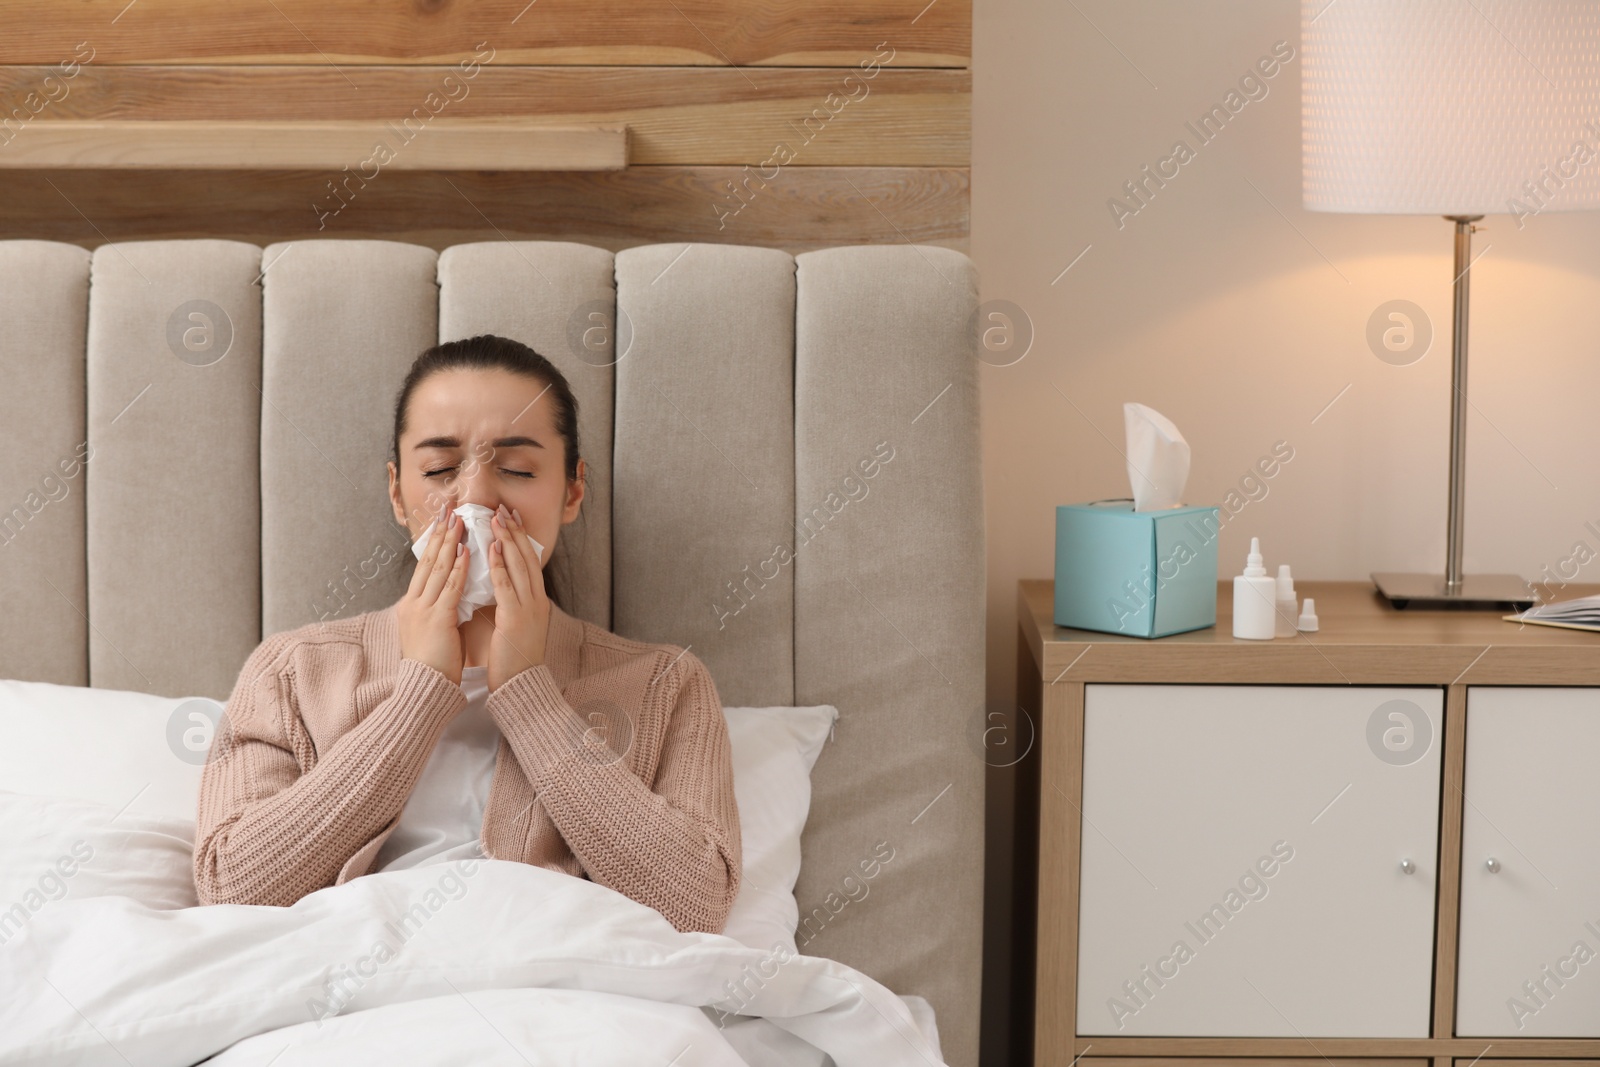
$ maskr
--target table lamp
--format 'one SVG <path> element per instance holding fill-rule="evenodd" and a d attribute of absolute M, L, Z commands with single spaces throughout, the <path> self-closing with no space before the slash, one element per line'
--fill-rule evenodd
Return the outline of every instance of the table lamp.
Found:
<path fill-rule="evenodd" d="M 1526 605 L 1533 600 L 1532 587 L 1514 574 L 1462 574 L 1467 396 L 1468 305 L 1473 224 L 1491 212 L 1512 215 L 1519 229 L 1537 215 L 1600 206 L 1600 3 L 1551 0 L 1302 0 L 1302 199 L 1305 210 L 1334 212 L 1441 215 L 1455 224 L 1451 421 L 1446 558 L 1444 574 L 1373 573 L 1379 593 L 1401 608 L 1412 602 L 1434 606 Z"/>

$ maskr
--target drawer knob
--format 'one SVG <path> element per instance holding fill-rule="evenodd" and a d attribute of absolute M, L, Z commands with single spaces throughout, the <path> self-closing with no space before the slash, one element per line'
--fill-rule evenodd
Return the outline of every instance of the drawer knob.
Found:
<path fill-rule="evenodd" d="M 1403 858 L 1400 864 L 1401 870 L 1408 875 L 1413 874 L 1416 870 L 1416 864 L 1409 858 Z"/>
<path fill-rule="evenodd" d="M 1488 870 L 1492 873 L 1497 873 L 1501 870 L 1501 865 L 1497 858 L 1491 856 L 1486 860 L 1485 865 Z"/>

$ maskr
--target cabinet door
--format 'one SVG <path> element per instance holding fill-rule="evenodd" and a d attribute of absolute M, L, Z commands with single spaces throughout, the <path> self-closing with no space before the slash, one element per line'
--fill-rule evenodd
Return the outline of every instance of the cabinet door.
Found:
<path fill-rule="evenodd" d="M 1086 687 L 1077 1026 L 1079 1034 L 1325 1037 L 1426 1037 L 1429 1033 L 1443 698 L 1438 688 L 1090 685 Z"/>
<path fill-rule="evenodd" d="M 1468 692 L 1456 1033 L 1463 1036 L 1600 1037 L 1600 762 L 1600 689 L 1471 687 Z"/>

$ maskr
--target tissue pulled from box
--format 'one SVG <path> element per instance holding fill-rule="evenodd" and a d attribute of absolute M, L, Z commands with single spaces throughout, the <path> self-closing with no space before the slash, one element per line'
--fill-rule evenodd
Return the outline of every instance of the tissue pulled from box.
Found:
<path fill-rule="evenodd" d="M 494 604 L 496 600 L 490 568 L 489 549 L 495 539 L 490 523 L 494 511 L 484 506 L 470 503 L 457 507 L 453 512 L 463 520 L 468 557 L 468 568 L 465 582 L 458 604 L 458 625 L 463 624 L 481 607 Z M 413 554 L 420 559 L 439 524 L 435 519 L 422 533 L 413 545 Z M 544 546 L 530 535 L 526 535 L 542 563 Z"/>
<path fill-rule="evenodd" d="M 1171 420 L 1146 405 L 1129 402 L 1124 405 L 1126 436 L 1126 458 L 1135 512 L 1169 509 L 1180 505 L 1190 466 L 1190 446 Z"/>

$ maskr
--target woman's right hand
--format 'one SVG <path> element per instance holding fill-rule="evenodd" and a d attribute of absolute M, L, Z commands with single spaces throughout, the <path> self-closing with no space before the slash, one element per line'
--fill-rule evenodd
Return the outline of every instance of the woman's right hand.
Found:
<path fill-rule="evenodd" d="M 445 527 L 436 529 L 416 566 L 408 589 L 397 605 L 397 619 L 402 657 L 430 665 L 459 685 L 462 677 L 464 655 L 458 620 L 458 604 L 467 572 L 465 553 L 457 550 L 464 537 L 463 522 L 452 510 Z"/>

